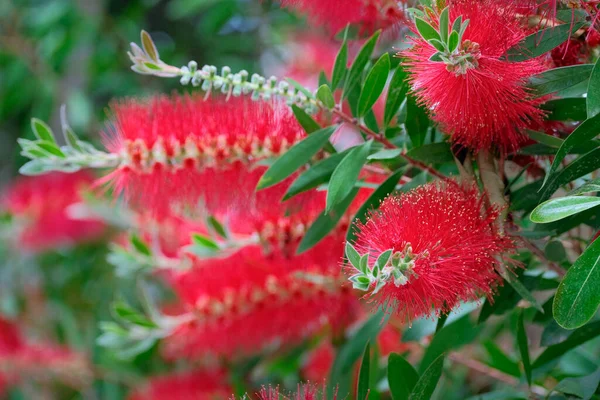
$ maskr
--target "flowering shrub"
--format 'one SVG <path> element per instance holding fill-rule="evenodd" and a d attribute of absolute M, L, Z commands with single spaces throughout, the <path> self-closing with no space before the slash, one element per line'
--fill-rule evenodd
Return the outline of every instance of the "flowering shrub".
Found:
<path fill-rule="evenodd" d="M 148 78 L 175 78 L 192 93 L 154 94 L 113 100 L 97 146 L 77 135 L 61 112 L 61 136 L 39 118 L 30 121 L 33 135 L 18 141 L 26 161 L 19 170 L 23 177 L 4 190 L 2 234 L 7 238 L 6 254 L 20 263 L 60 263 L 60 256 L 78 263 L 97 257 L 114 266 L 115 300 L 99 322 L 91 321 L 96 351 L 30 346 L 16 326 L 0 319 L 0 389 L 28 386 L 27 373 L 43 393 L 59 393 L 43 386 L 56 380 L 85 397 L 114 378 L 121 393 L 109 396 L 133 399 L 326 398 L 460 399 L 599 398 L 600 376 L 599 338 L 600 274 L 599 207 L 600 133 L 599 0 L 514 0 L 280 0 L 276 6 L 305 16 L 312 33 L 294 34 L 288 61 L 269 68 L 292 76 L 267 77 L 226 66 L 172 65 L 145 30 L 128 54 L 133 71 Z M 35 322 L 40 308 L 62 316 L 58 339 L 74 335 L 74 316 L 44 297 L 58 291 L 66 299 L 73 290 L 66 277 L 57 288 L 39 282 L 60 280 L 50 272 L 22 284 L 27 303 L 14 313 L 26 332 L 44 332 Z M 105 245 L 97 255 L 85 247 L 96 241 Z M 96 291 L 92 277 L 81 298 Z M 255 7 L 274 7 L 259 0 Z"/>

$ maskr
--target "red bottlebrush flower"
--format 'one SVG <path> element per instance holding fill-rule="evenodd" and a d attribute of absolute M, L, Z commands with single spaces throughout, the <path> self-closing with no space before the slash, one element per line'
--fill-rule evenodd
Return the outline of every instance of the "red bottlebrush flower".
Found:
<path fill-rule="evenodd" d="M 291 400 L 318 400 L 326 398 L 327 389 L 325 383 L 320 390 L 319 385 L 308 383 L 299 384 L 296 392 L 287 394 L 280 393 L 279 386 L 274 386 L 262 387 L 260 391 L 256 394 L 259 400 L 279 400 L 283 398 Z M 337 393 L 334 393 L 333 399 L 337 399 Z"/>
<path fill-rule="evenodd" d="M 541 122 L 544 113 L 537 107 L 546 99 L 534 98 L 525 86 L 529 77 L 543 71 L 544 65 L 542 58 L 518 62 L 512 62 L 502 58 L 511 47 L 519 43 L 527 34 L 515 16 L 514 5 L 503 0 L 455 0 L 450 2 L 450 22 L 461 16 L 463 21 L 470 20 L 462 40 L 447 61 L 434 61 L 430 58 L 438 52 L 430 43 L 421 38 L 414 39 L 414 47 L 398 54 L 404 58 L 409 74 L 409 81 L 418 100 L 430 110 L 434 119 L 451 137 L 454 142 L 477 151 L 490 148 L 494 145 L 505 151 L 515 150 L 524 139 L 521 131 L 533 122 Z M 438 16 L 434 16 L 432 23 L 439 26 Z"/>
<path fill-rule="evenodd" d="M 399 1 L 395 0 L 327 0 L 323 1 L 311 0 L 280 0 L 283 6 L 295 8 L 302 12 L 307 14 L 314 25 L 325 25 L 331 32 L 335 33 L 339 31 L 349 24 L 358 25 L 363 33 L 371 33 L 378 29 L 392 28 L 400 23 L 404 20 L 404 13 Z"/>
<path fill-rule="evenodd" d="M 356 298 L 347 285 L 343 287 L 337 262 L 341 253 L 341 240 L 334 237 L 323 242 L 307 253 L 289 258 L 275 252 L 265 257 L 259 247 L 244 248 L 226 259 L 200 262 L 190 272 L 172 276 L 172 280 L 175 290 L 186 304 L 193 309 L 196 320 L 179 328 L 175 334 L 165 340 L 165 352 L 168 358 L 195 358 L 205 355 L 244 356 L 257 353 L 267 348 L 285 346 L 296 343 L 317 332 L 327 325 L 336 326 L 346 324 L 355 314 Z"/>
<path fill-rule="evenodd" d="M 227 380 L 227 374 L 223 371 L 220 370 L 216 371 L 194 371 L 151 378 L 142 388 L 138 389 L 127 398 L 130 400 L 161 400 L 165 399 L 176 400 L 225 400 L 230 398 L 233 390 Z"/>
<path fill-rule="evenodd" d="M 227 183 L 230 198 L 235 198 L 236 186 L 245 182 L 235 180 L 238 167 L 231 166 L 239 163 L 248 166 L 268 157 L 278 156 L 304 137 L 304 132 L 287 106 L 281 102 L 255 102 L 247 98 L 233 98 L 227 101 L 223 98 L 211 98 L 205 101 L 200 95 L 176 96 L 170 98 L 161 96 L 144 101 L 132 100 L 113 104 L 113 133 L 105 136 L 106 147 L 113 153 L 119 153 L 123 158 L 122 164 L 101 182 L 113 182 L 117 193 L 122 193 L 136 205 L 158 214 L 168 214 L 173 204 L 195 205 L 216 186 Z"/>
<path fill-rule="evenodd" d="M 16 244 L 31 251 L 42 251 L 50 248 L 79 242 L 96 238 L 104 232 L 105 226 L 102 222 L 95 220 L 84 220 L 72 218 L 68 211 L 68 207 L 81 202 L 80 190 L 91 186 L 94 178 L 86 172 L 79 172 L 71 174 L 56 172 L 40 176 L 21 178 L 5 191 L 3 198 L 4 209 L 14 216 L 18 223 L 23 223 Z"/>
<path fill-rule="evenodd" d="M 22 335 L 16 324 L 0 319 L 0 387 L 18 383 L 23 380 L 37 380 L 46 382 L 56 380 L 75 387 L 81 387 L 90 382 L 91 374 L 86 357 L 67 348 L 54 345 L 29 343 Z"/>
<path fill-rule="evenodd" d="M 483 295 L 490 296 L 494 289 L 502 280 L 495 271 L 499 256 L 514 248 L 513 241 L 497 232 L 494 223 L 500 213 L 495 207 L 484 209 L 483 204 L 484 197 L 480 195 L 476 186 L 463 186 L 447 183 L 434 183 L 425 185 L 405 194 L 387 197 L 382 203 L 380 208 L 372 213 L 366 223 L 360 226 L 356 246 L 360 254 L 369 253 L 372 259 L 391 249 L 391 255 L 378 276 L 377 285 L 374 281 L 369 288 L 370 296 L 386 307 L 395 308 L 399 319 L 409 322 L 415 318 L 448 312 L 460 302 L 477 300 Z"/>
<path fill-rule="evenodd" d="M 553 62 L 556 67 L 560 67 L 581 64 L 587 61 L 585 51 L 585 43 L 579 40 L 571 39 L 551 51 L 551 57 Z"/>

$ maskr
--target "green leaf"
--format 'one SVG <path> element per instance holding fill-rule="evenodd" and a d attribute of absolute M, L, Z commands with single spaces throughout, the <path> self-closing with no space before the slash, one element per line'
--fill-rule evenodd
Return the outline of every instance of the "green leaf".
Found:
<path fill-rule="evenodd" d="M 566 251 L 562 243 L 558 240 L 550 240 L 546 245 L 544 249 L 544 253 L 546 257 L 551 261 L 555 262 L 560 263 L 566 260 L 567 256 Z"/>
<path fill-rule="evenodd" d="M 153 41 L 148 33 L 144 30 L 142 30 L 141 33 L 141 42 L 145 53 L 149 56 L 152 61 L 158 62 L 159 60 L 159 54 Z"/>
<path fill-rule="evenodd" d="M 39 159 L 35 159 L 30 161 L 25 164 L 19 169 L 19 173 L 23 175 L 30 176 L 40 175 L 52 170 L 52 167 L 44 162 L 44 161 Z"/>
<path fill-rule="evenodd" d="M 325 211 L 328 212 L 337 204 L 347 197 L 352 190 L 359 177 L 362 167 L 366 163 L 369 153 L 372 141 L 368 141 L 363 144 L 355 147 L 346 155 L 338 165 L 332 174 L 329 184 L 326 201 L 326 207 Z"/>
<path fill-rule="evenodd" d="M 390 390 L 393 400 L 408 400 L 409 397 L 419 378 L 418 374 L 411 364 L 398 354 L 390 353 L 388 360 L 388 379 Z"/>
<path fill-rule="evenodd" d="M 582 121 L 587 119 L 586 106 L 586 98 L 565 98 L 563 99 L 557 99 L 548 101 L 541 106 L 542 110 L 548 111 L 547 119 L 553 121 Z"/>
<path fill-rule="evenodd" d="M 330 177 L 337 166 L 350 150 L 348 149 L 343 152 L 333 154 L 311 166 L 311 167 L 298 176 L 290 186 L 283 198 L 284 201 L 289 199 L 298 194 L 314 188 L 329 181 Z"/>
<path fill-rule="evenodd" d="M 450 143 L 445 142 L 435 143 L 423 145 L 417 148 L 414 148 L 407 152 L 407 156 L 427 164 L 438 164 L 450 162 L 454 162 L 454 156 L 453 156 Z"/>
<path fill-rule="evenodd" d="M 532 375 L 529 354 L 528 341 L 524 325 L 524 311 L 523 308 L 519 314 L 517 329 L 517 340 L 519 351 L 520 352 L 527 381 L 531 387 L 532 381 Z"/>
<path fill-rule="evenodd" d="M 575 330 L 565 341 L 549 347 L 536 359 L 532 365 L 533 370 L 541 367 L 559 358 L 564 354 L 588 341 L 597 337 L 600 333 L 600 321 L 596 321 Z"/>
<path fill-rule="evenodd" d="M 541 143 L 547 146 L 552 147 L 557 149 L 561 146 L 564 141 L 562 139 L 540 132 L 529 130 L 525 131 L 529 137 L 539 143 Z"/>
<path fill-rule="evenodd" d="M 600 57 L 596 62 L 590 77 L 587 94 L 587 113 L 588 117 L 593 117 L 600 113 Z"/>
<path fill-rule="evenodd" d="M 540 30 L 528 36 L 519 43 L 508 50 L 507 55 L 508 60 L 512 62 L 517 62 L 532 59 L 542 55 L 557 47 L 566 41 L 570 37 L 571 33 L 576 31 L 582 27 L 584 23 L 577 23 L 575 24 L 568 23 Z"/>
<path fill-rule="evenodd" d="M 370 357 L 371 359 L 370 350 L 370 342 L 368 342 L 365 348 L 363 357 L 359 372 L 357 392 L 357 399 L 365 400 L 368 398 L 370 386 Z"/>
<path fill-rule="evenodd" d="M 567 195 L 571 196 L 575 195 L 579 195 L 583 193 L 600 192 L 600 179 L 594 179 L 596 180 L 589 181 L 584 184 L 578 188 L 575 189 L 569 192 Z"/>
<path fill-rule="evenodd" d="M 419 147 L 423 145 L 428 131 L 429 123 L 429 119 L 425 110 L 417 104 L 415 98 L 410 95 L 407 100 L 407 118 L 405 123 L 405 127 L 414 147 Z"/>
<path fill-rule="evenodd" d="M 422 375 L 426 369 L 437 358 L 441 355 L 453 349 L 459 348 L 475 340 L 482 326 L 475 326 L 471 321 L 469 315 L 466 315 L 457 320 L 444 326 L 440 331 L 435 334 L 423 356 L 419 367 L 419 371 Z"/>
<path fill-rule="evenodd" d="M 572 378 L 566 378 L 559 382 L 552 390 L 558 392 L 585 400 L 589 400 L 593 398 L 600 383 L 600 368 L 593 373 L 587 376 Z"/>
<path fill-rule="evenodd" d="M 275 161 L 263 175 L 260 179 L 257 186 L 258 190 L 272 186 L 282 181 L 308 162 L 320 150 L 324 147 L 337 127 L 331 126 L 319 130 L 313 133 L 292 147 Z"/>
<path fill-rule="evenodd" d="M 589 81 L 593 68 L 593 64 L 583 64 L 551 69 L 530 78 L 529 86 L 533 91 L 539 97 L 564 91 L 574 87 L 584 82 Z"/>
<path fill-rule="evenodd" d="M 387 53 L 382 55 L 369 72 L 364 82 L 358 102 L 358 112 L 359 116 L 364 116 L 368 110 L 370 110 L 380 96 L 384 89 L 388 78 L 391 66 L 389 54 Z"/>
<path fill-rule="evenodd" d="M 457 48 L 459 44 L 459 36 L 458 32 L 454 31 L 450 34 L 448 42 L 448 47 L 450 52 L 454 52 Z"/>
<path fill-rule="evenodd" d="M 207 219 L 207 224 L 209 228 L 222 238 L 227 239 L 229 235 L 228 234 L 227 230 L 214 216 L 210 215 Z"/>
<path fill-rule="evenodd" d="M 539 311 L 542 313 L 544 312 L 543 308 L 523 283 L 510 273 L 501 273 L 502 276 L 510 285 L 522 298 L 528 302 Z"/>
<path fill-rule="evenodd" d="M 521 376 L 521 372 L 518 364 L 512 359 L 508 356 L 491 340 L 487 340 L 482 343 L 484 347 L 487 352 L 490 361 L 487 364 L 491 367 L 498 370 L 517 378 Z"/>
<path fill-rule="evenodd" d="M 441 38 L 438 32 L 434 27 L 424 20 L 420 18 L 416 17 L 415 22 L 416 27 L 419 33 L 422 38 L 428 41 L 432 39 L 436 40 L 441 41 Z"/>
<path fill-rule="evenodd" d="M 377 311 L 340 347 L 331 369 L 329 382 L 336 382 L 337 386 L 333 385 L 328 385 L 327 392 L 328 399 L 333 398 L 334 391 L 337 390 L 338 398 L 345 398 L 349 395 L 351 382 L 353 378 L 353 374 L 355 362 L 359 359 L 367 343 L 374 340 L 387 322 L 389 315 L 380 310 Z"/>
<path fill-rule="evenodd" d="M 431 399 L 442 373 L 444 360 L 444 356 L 440 354 L 423 373 L 413 389 L 413 390 L 409 398 L 411 400 L 427 400 Z"/>
<path fill-rule="evenodd" d="M 350 186 L 351 191 L 344 199 L 335 205 L 331 211 L 327 211 L 320 215 L 312 224 L 307 231 L 299 245 L 297 250 L 297 254 L 300 254 L 308 250 L 313 247 L 329 233 L 337 224 L 348 208 L 358 192 L 358 188 L 354 188 Z"/>
<path fill-rule="evenodd" d="M 286 79 L 297 91 L 302 93 L 309 99 L 314 99 L 314 96 L 312 92 L 306 88 L 301 84 L 295 80 L 291 78 L 286 78 Z"/>
<path fill-rule="evenodd" d="M 331 86 L 334 91 L 340 84 L 344 78 L 346 74 L 347 68 L 348 48 L 346 38 L 341 47 L 339 52 L 336 57 L 333 69 Z"/>
<path fill-rule="evenodd" d="M 155 322 L 150 320 L 129 306 L 125 303 L 121 301 L 118 301 L 113 304 L 113 311 L 118 318 L 131 324 L 143 327 L 150 328 L 157 328 L 158 326 Z"/>
<path fill-rule="evenodd" d="M 39 148 L 48 153 L 56 157 L 63 158 L 67 157 L 66 156 L 58 146 L 54 142 L 42 141 L 38 141 L 36 144 Z"/>
<path fill-rule="evenodd" d="M 376 31 L 371 37 L 363 46 L 356 57 L 350 69 L 345 83 L 343 96 L 344 98 L 348 97 L 352 90 L 360 83 L 361 77 L 367 63 L 368 63 L 373 52 L 381 31 Z"/>
<path fill-rule="evenodd" d="M 556 221 L 600 205 L 600 197 L 590 196 L 566 196 L 568 197 L 555 198 L 544 202 L 534 209 L 530 216 L 531 220 L 536 223 L 547 223 Z"/>
<path fill-rule="evenodd" d="M 192 235 L 192 239 L 194 243 L 194 244 L 207 248 L 207 249 L 216 251 L 221 250 L 219 246 L 215 241 L 208 237 L 204 235 L 197 233 L 193 233 Z"/>
<path fill-rule="evenodd" d="M 439 25 L 439 30 L 440 36 L 442 43 L 446 43 L 448 42 L 449 20 L 449 7 L 445 7 L 440 14 Z"/>
<path fill-rule="evenodd" d="M 553 311 L 554 317 L 559 325 L 567 329 L 574 329 L 580 327 L 589 321 L 596 313 L 600 305 L 600 240 L 595 240 L 574 263 L 565 276 L 559 286 L 556 293 L 553 305 Z"/>
<path fill-rule="evenodd" d="M 356 237 L 357 223 L 359 221 L 363 223 L 366 222 L 368 212 L 378 207 L 382 199 L 383 199 L 393 192 L 397 184 L 404 173 L 404 169 L 400 169 L 394 173 L 388 178 L 373 192 L 356 213 L 353 221 L 349 228 L 345 239 L 350 242 L 354 241 Z"/>
<path fill-rule="evenodd" d="M 297 120 L 306 132 L 308 134 L 310 134 L 321 129 L 321 126 L 308 114 L 301 108 L 296 105 L 292 105 L 291 107 L 294 114 Z"/>
<path fill-rule="evenodd" d="M 132 244 L 136 251 L 146 256 L 151 256 L 151 251 L 149 247 L 141 240 L 139 236 L 132 234 L 130 237 L 130 243 Z"/>
<path fill-rule="evenodd" d="M 31 127 L 36 137 L 40 140 L 49 142 L 55 144 L 55 139 L 52 132 L 51 128 L 47 124 L 41 120 L 36 118 L 31 118 Z"/>
<path fill-rule="evenodd" d="M 357 268 L 357 270 L 360 265 L 361 256 L 353 246 L 350 242 L 346 242 L 345 249 L 345 253 L 346 257 L 352 266 L 356 267 Z"/>
<path fill-rule="evenodd" d="M 370 160 L 385 160 L 394 159 L 398 157 L 402 152 L 402 150 L 400 149 L 384 149 L 368 156 L 367 159 Z"/>
<path fill-rule="evenodd" d="M 546 174 L 543 185 L 545 185 L 558 168 L 564 158 L 575 146 L 583 144 L 590 141 L 600 134 L 600 114 L 585 121 L 574 130 L 565 140 L 557 152 L 549 172 Z"/>
<path fill-rule="evenodd" d="M 394 117 L 397 113 L 403 101 L 405 100 L 408 89 L 408 85 L 406 81 L 407 75 L 404 69 L 399 65 L 396 69 L 390 82 L 387 95 L 384 114 L 384 126 L 388 127 Z"/>
<path fill-rule="evenodd" d="M 318 100 L 320 100 L 326 108 L 331 109 L 335 108 L 335 100 L 332 92 L 328 85 L 324 84 L 319 87 L 316 95 Z"/>

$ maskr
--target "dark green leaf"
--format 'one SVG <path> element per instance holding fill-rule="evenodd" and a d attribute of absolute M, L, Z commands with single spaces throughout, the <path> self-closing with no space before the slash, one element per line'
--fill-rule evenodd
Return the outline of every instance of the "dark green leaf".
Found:
<path fill-rule="evenodd" d="M 530 130 L 525 131 L 529 137 L 538 142 L 550 147 L 558 149 L 564 141 L 561 139 L 554 136 L 549 135 L 545 133 Z"/>
<path fill-rule="evenodd" d="M 341 47 L 339 52 L 336 57 L 333 69 L 331 87 L 335 90 L 343 80 L 347 70 L 347 65 L 348 49 L 346 40 L 345 39 Z"/>
<path fill-rule="evenodd" d="M 358 103 L 358 112 L 359 116 L 364 116 L 368 110 L 370 110 L 380 96 L 384 89 L 387 81 L 391 65 L 389 54 L 387 53 L 382 55 L 369 72 L 362 88 Z"/>
<path fill-rule="evenodd" d="M 440 41 L 441 39 L 439 34 L 437 30 L 431 25 L 423 19 L 417 17 L 415 20 L 415 24 L 417 29 L 419 33 L 422 38 L 428 41 L 434 39 Z"/>
<path fill-rule="evenodd" d="M 414 147 L 418 147 L 423 145 L 429 126 L 429 119 L 425 110 L 417 104 L 413 96 L 409 96 L 407 100 L 407 118 L 405 124 L 406 129 Z"/>
<path fill-rule="evenodd" d="M 587 113 L 588 117 L 593 117 L 600 113 L 600 57 L 596 62 L 591 75 L 588 87 L 587 96 Z"/>
<path fill-rule="evenodd" d="M 549 172 L 546 176 L 544 182 L 544 186 L 559 167 L 564 158 L 575 146 L 583 144 L 590 141 L 600 134 L 600 115 L 597 115 L 585 121 L 566 138 L 557 152 Z"/>
<path fill-rule="evenodd" d="M 449 20 L 449 7 L 445 7 L 440 14 L 439 23 L 439 30 L 441 41 L 442 43 L 446 43 L 448 42 Z"/>
<path fill-rule="evenodd" d="M 363 357 L 359 372 L 357 392 L 357 399 L 364 400 L 368 398 L 370 386 L 370 360 L 371 356 L 370 351 L 370 344 L 368 341 L 365 348 Z"/>
<path fill-rule="evenodd" d="M 436 333 L 424 354 L 419 367 L 419 372 L 424 373 L 425 369 L 439 356 L 450 350 L 459 348 L 473 341 L 477 336 L 481 328 L 472 323 L 468 314 L 456 321 L 446 326 Z"/>
<path fill-rule="evenodd" d="M 502 351 L 494 342 L 490 340 L 486 340 L 483 345 L 487 352 L 490 360 L 487 364 L 493 368 L 515 377 L 521 377 L 521 372 L 518 363 L 513 360 Z"/>
<path fill-rule="evenodd" d="M 532 365 L 534 370 L 543 366 L 559 358 L 568 351 L 573 349 L 588 341 L 597 337 L 600 333 L 600 321 L 596 321 L 575 330 L 565 341 L 549 347 L 536 359 Z"/>
<path fill-rule="evenodd" d="M 578 85 L 589 81 L 593 66 L 593 64 L 583 64 L 551 69 L 530 78 L 529 87 L 533 89 L 534 93 L 538 96 L 542 96 L 564 91 Z"/>
<path fill-rule="evenodd" d="M 411 364 L 398 354 L 390 353 L 388 360 L 388 379 L 390 390 L 393 400 L 408 400 L 409 397 L 419 378 L 418 374 Z"/>
<path fill-rule="evenodd" d="M 551 100 L 545 103 L 541 107 L 542 109 L 548 111 L 547 119 L 553 121 L 582 121 L 587 118 L 586 105 L 586 98 L 565 98 L 561 99 Z"/>
<path fill-rule="evenodd" d="M 353 372 L 355 364 L 362 354 L 367 342 L 375 340 L 380 331 L 385 325 L 390 315 L 380 310 L 374 314 L 340 347 L 331 369 L 329 382 L 336 382 L 337 386 L 333 385 L 328 385 L 327 391 L 328 399 L 332 399 L 335 389 L 339 398 L 345 398 L 349 395 L 351 382 L 353 378 Z"/>
<path fill-rule="evenodd" d="M 444 356 L 440 355 L 434 360 L 422 374 L 415 386 L 409 398 L 411 400 L 430 400 L 441 376 L 444 362 Z"/>
<path fill-rule="evenodd" d="M 560 25 L 540 30 L 528 36 L 519 43 L 507 51 L 507 56 L 510 62 L 515 62 L 524 61 L 538 57 L 550 51 L 565 42 L 570 36 L 571 32 L 575 32 L 583 26 L 583 23 L 577 23 L 575 24 L 567 23 Z"/>
<path fill-rule="evenodd" d="M 459 44 L 459 36 L 458 32 L 454 31 L 450 34 L 448 42 L 448 47 L 451 52 L 455 52 L 453 51 L 456 50 Z"/>
<path fill-rule="evenodd" d="M 587 376 L 572 378 L 568 378 L 564 379 L 555 386 L 552 390 L 579 398 L 584 400 L 588 400 L 594 398 L 594 396 L 600 383 L 600 368 L 593 373 Z"/>
<path fill-rule="evenodd" d="M 159 327 L 155 323 L 144 316 L 123 302 L 119 301 L 113 304 L 113 311 L 118 318 L 129 323 L 140 326 L 148 328 L 155 328 Z"/>
<path fill-rule="evenodd" d="M 337 204 L 347 197 L 352 190 L 359 177 L 362 167 L 366 163 L 369 153 L 372 141 L 368 141 L 361 145 L 354 147 L 342 160 L 338 165 L 332 174 L 329 184 L 326 201 L 326 212 L 329 212 Z"/>
<path fill-rule="evenodd" d="M 562 328 L 553 318 L 551 321 L 547 322 L 547 324 L 544 328 L 540 341 L 540 346 L 547 347 L 559 343 L 567 339 L 573 331 Z M 552 314 L 552 300 L 550 303 L 550 309 L 547 311 Z M 546 310 L 546 303 L 544 307 Z"/>
<path fill-rule="evenodd" d="M 31 127 L 35 135 L 39 140 L 46 141 L 52 143 L 56 143 L 51 129 L 46 123 L 41 120 L 36 118 L 31 118 Z"/>
<path fill-rule="evenodd" d="M 528 340 L 527 337 L 524 324 L 524 310 L 521 310 L 518 321 L 517 330 L 517 341 L 519 350 L 523 364 L 524 369 L 527 381 L 531 387 L 532 381 L 532 375 L 529 354 Z"/>
<path fill-rule="evenodd" d="M 351 192 L 341 201 L 335 205 L 331 211 L 322 213 L 312 224 L 307 231 L 299 245 L 297 251 L 298 254 L 302 253 L 313 247 L 329 233 L 337 224 L 355 197 L 358 192 L 358 188 L 351 188 Z"/>
<path fill-rule="evenodd" d="M 296 118 L 307 134 L 310 134 L 321 129 L 321 126 L 308 114 L 301 108 L 293 104 L 291 107 Z"/>
<path fill-rule="evenodd" d="M 453 156 L 450 143 L 445 142 L 435 143 L 423 145 L 417 148 L 414 148 L 407 152 L 407 155 L 412 158 L 427 164 L 438 164 L 450 162 L 454 162 L 454 156 Z"/>
<path fill-rule="evenodd" d="M 227 239 L 229 235 L 226 229 L 215 217 L 211 215 L 207 219 L 207 223 L 210 228 L 219 236 L 225 239 Z"/>
<path fill-rule="evenodd" d="M 532 294 L 523 283 L 510 273 L 503 273 L 502 276 L 510 285 L 522 298 L 528 302 L 540 312 L 545 312 L 541 306 Z"/>
<path fill-rule="evenodd" d="M 287 200 L 295 195 L 314 188 L 324 183 L 328 182 L 334 170 L 341 161 L 347 154 L 350 150 L 345 150 L 344 152 L 333 154 L 315 164 L 298 176 L 290 186 L 282 200 Z"/>
<path fill-rule="evenodd" d="M 362 47 L 354 61 L 348 73 L 344 88 L 344 92 L 343 94 L 344 98 L 348 97 L 353 89 L 360 83 L 361 77 L 366 65 L 369 61 L 374 49 L 380 34 L 380 31 L 376 31 L 371 37 Z"/>
<path fill-rule="evenodd" d="M 571 196 L 575 195 L 579 195 L 583 193 L 600 192 L 600 179 L 596 179 L 587 182 L 578 188 L 575 189 L 569 192 L 567 195 Z"/>
<path fill-rule="evenodd" d="M 397 184 L 404 173 L 404 169 L 402 169 L 397 171 L 388 178 L 376 189 L 355 214 L 353 222 L 350 226 L 347 233 L 346 240 L 350 242 L 354 241 L 356 237 L 356 229 L 357 231 L 356 223 L 359 221 L 364 223 L 367 219 L 368 211 L 377 208 L 382 200 L 394 191 Z"/>
<path fill-rule="evenodd" d="M 391 122 L 398 111 L 403 101 L 405 100 L 408 87 L 406 80 L 407 74 L 401 66 L 398 66 L 395 71 L 390 83 L 388 90 L 385 107 L 384 116 L 384 125 L 388 126 Z"/>
<path fill-rule="evenodd" d="M 546 257 L 551 261 L 557 262 L 559 263 L 567 259 L 567 255 L 565 249 L 562 243 L 558 240 L 550 240 L 546 245 L 544 251 Z"/>
<path fill-rule="evenodd" d="M 587 323 L 596 313 L 600 305 L 600 240 L 595 240 L 574 263 L 572 267 L 568 270 L 556 293 L 553 305 L 553 313 L 556 320 L 562 327 L 569 329 L 575 329 Z"/>
<path fill-rule="evenodd" d="M 329 126 L 313 133 L 292 147 L 285 153 L 277 159 L 263 175 L 257 184 L 257 189 L 263 189 L 274 185 L 280 182 L 289 176 L 310 160 L 326 144 L 336 128 L 335 126 Z"/>
<path fill-rule="evenodd" d="M 323 104 L 323 105 L 329 109 L 333 109 L 335 106 L 335 100 L 332 92 L 330 88 L 325 84 L 319 87 L 316 95 L 318 100 L 320 100 Z"/>
<path fill-rule="evenodd" d="M 534 223 L 547 223 L 556 221 L 600 205 L 600 197 L 590 196 L 566 196 L 568 197 L 555 198 L 547 201 L 541 204 L 532 211 L 530 218 Z"/>

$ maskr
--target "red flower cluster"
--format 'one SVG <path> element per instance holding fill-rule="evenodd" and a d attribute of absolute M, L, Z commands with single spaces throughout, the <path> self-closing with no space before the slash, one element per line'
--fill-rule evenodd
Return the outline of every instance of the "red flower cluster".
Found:
<path fill-rule="evenodd" d="M 144 101 L 132 100 L 113 104 L 113 130 L 105 135 L 105 142 L 109 152 L 121 154 L 124 160 L 117 170 L 104 178 L 102 182 L 112 182 L 117 193 L 122 193 L 136 205 L 160 215 L 168 214 L 174 205 L 196 205 L 210 193 L 212 201 L 230 204 L 237 194 L 234 188 L 247 184 L 239 174 L 240 169 L 248 169 L 259 160 L 280 155 L 305 135 L 287 105 L 280 102 L 256 102 L 246 98 L 211 98 L 205 101 L 200 95 L 176 96 L 170 98 L 160 96 Z M 228 194 L 227 198 L 215 198 L 212 194 L 215 187 L 225 188 L 224 182 L 228 186 L 220 192 Z"/>
<path fill-rule="evenodd" d="M 220 370 L 212 371 L 202 371 L 200 370 L 151 378 L 145 385 L 137 390 L 129 396 L 129 400 L 161 400 L 165 399 L 176 400 L 224 400 L 232 397 L 233 390 L 227 382 L 227 376 L 225 372 Z"/>
<path fill-rule="evenodd" d="M 91 377 L 88 362 L 84 355 L 76 353 L 66 348 L 53 345 L 29 343 L 23 336 L 16 325 L 6 320 L 0 319 L 0 395 L 2 394 L 2 390 L 11 385 L 24 381 L 42 381 L 46 382 L 57 380 L 75 387 L 80 387 L 88 383 Z"/>
<path fill-rule="evenodd" d="M 447 63 L 430 59 L 439 51 L 433 45 L 421 38 L 414 39 L 414 46 L 398 55 L 404 58 L 412 89 L 420 102 L 430 110 L 433 118 L 452 139 L 456 143 L 477 151 L 495 146 L 506 152 L 516 150 L 525 138 L 521 131 L 533 123 L 541 123 L 544 113 L 537 107 L 546 99 L 533 97 L 526 87 L 528 78 L 544 70 L 544 64 L 541 58 L 517 62 L 510 61 L 505 58 L 508 49 L 518 44 L 528 33 L 516 16 L 516 7 L 513 3 L 502 0 L 454 0 L 449 2 L 451 22 L 462 16 L 463 21 L 470 20 L 462 41 L 458 46 L 458 55 Z M 430 22 L 435 26 L 439 26 L 439 15 L 430 15 Z"/>
<path fill-rule="evenodd" d="M 266 256 L 259 246 L 246 247 L 227 258 L 198 261 L 191 271 L 173 275 L 171 279 L 176 291 L 197 317 L 194 321 L 180 327 L 174 335 L 165 340 L 165 353 L 168 358 L 196 358 L 207 355 L 243 356 L 296 343 L 316 333 L 326 326 L 338 326 L 352 321 L 356 312 L 357 300 L 348 286 L 343 286 L 344 279 L 339 272 L 338 260 L 342 251 L 341 238 L 335 236 L 327 239 L 310 251 L 297 256 L 289 257 L 277 252 Z"/>
<path fill-rule="evenodd" d="M 383 29 L 392 28 L 404 21 L 404 13 L 399 1 L 395 0 L 304 0 L 280 0 L 283 6 L 295 8 L 308 15 L 314 25 L 325 25 L 331 32 L 336 33 L 349 24 L 357 24 L 363 33 L 371 33 L 378 29 Z"/>
<path fill-rule="evenodd" d="M 94 178 L 86 172 L 81 172 L 70 174 L 55 172 L 41 176 L 21 178 L 5 191 L 3 195 L 3 206 L 15 219 L 17 224 L 22 224 L 17 242 L 20 247 L 33 251 L 39 251 L 96 238 L 104 232 L 105 226 L 100 221 L 88 219 L 74 219 L 69 213 L 69 207 L 82 201 L 80 190 L 91 187 Z"/>
<path fill-rule="evenodd" d="M 514 248 L 512 241 L 498 232 L 493 223 L 500 213 L 496 208 L 484 207 L 485 198 L 480 195 L 477 186 L 462 186 L 452 183 L 430 183 L 405 194 L 387 197 L 379 209 L 371 214 L 367 222 L 360 227 L 356 247 L 360 254 L 369 253 L 373 261 L 382 253 L 392 249 L 391 260 L 398 259 L 400 263 L 387 265 L 384 270 L 390 269 L 388 280 L 378 293 L 372 295 L 378 302 L 386 307 L 395 308 L 399 317 L 408 322 L 415 318 L 448 312 L 462 301 L 478 300 L 482 295 L 490 296 L 501 280 L 495 269 L 502 254 Z"/>
<path fill-rule="evenodd" d="M 281 394 L 278 386 L 274 387 L 270 386 L 266 387 L 263 386 L 257 396 L 259 400 L 279 400 L 283 398 L 291 400 L 318 400 L 326 398 L 326 385 L 319 389 L 318 385 L 307 383 L 303 384 L 299 384 L 296 392 L 288 394 Z M 337 394 L 334 392 L 333 400 L 337 399 Z"/>

